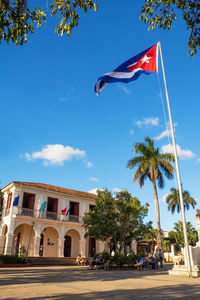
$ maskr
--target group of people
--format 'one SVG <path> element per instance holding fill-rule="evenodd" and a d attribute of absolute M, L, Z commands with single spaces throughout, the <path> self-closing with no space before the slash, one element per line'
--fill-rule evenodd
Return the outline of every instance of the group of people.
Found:
<path fill-rule="evenodd" d="M 97 255 L 96 258 L 91 258 L 91 262 L 90 266 L 92 270 L 95 269 L 100 269 L 98 268 L 103 267 L 105 271 L 107 268 L 108 270 L 109 265 L 109 261 L 105 261 L 102 257 L 103 256 Z"/>
<path fill-rule="evenodd" d="M 158 249 L 158 246 L 155 246 L 155 248 L 154 252 L 152 256 L 144 255 L 140 260 L 138 265 L 142 267 L 144 267 L 144 269 L 158 269 L 158 263 L 160 263 L 160 267 L 163 267 L 163 254 L 161 249 Z"/>

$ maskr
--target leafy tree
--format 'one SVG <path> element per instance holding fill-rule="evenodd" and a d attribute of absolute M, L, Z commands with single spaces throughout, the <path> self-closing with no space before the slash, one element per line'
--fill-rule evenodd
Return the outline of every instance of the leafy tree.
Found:
<path fill-rule="evenodd" d="M 153 186 L 155 206 L 156 213 L 157 229 L 157 240 L 161 248 L 162 246 L 161 234 L 160 217 L 159 204 L 157 190 L 156 182 L 158 182 L 158 188 L 164 188 L 164 178 L 163 174 L 169 179 L 173 179 L 174 168 L 171 162 L 174 161 L 174 156 L 168 153 L 162 154 L 159 152 L 159 148 L 154 148 L 154 142 L 149 137 L 145 137 L 145 143 L 141 143 L 139 142 L 135 144 L 133 149 L 133 153 L 137 155 L 133 159 L 129 159 L 127 167 L 130 169 L 137 167 L 136 171 L 133 178 L 133 182 L 138 181 L 141 188 L 142 188 L 146 179 L 148 179 L 152 182 Z"/>
<path fill-rule="evenodd" d="M 91 236 L 99 240 L 105 241 L 108 239 L 112 240 L 110 241 L 109 246 L 116 249 L 121 252 L 126 249 L 126 245 L 131 241 L 129 240 L 135 239 L 142 234 L 145 227 L 143 220 L 147 213 L 148 209 L 148 205 L 141 206 L 140 202 L 136 197 L 132 197 L 132 195 L 126 191 L 122 191 L 116 194 L 115 199 L 112 195 L 106 188 L 104 191 L 99 191 L 96 200 L 96 204 L 93 210 L 86 213 L 83 219 L 83 225 L 86 231 L 86 237 Z"/>
<path fill-rule="evenodd" d="M 140 18 L 142 20 L 147 24 L 149 24 L 149 30 L 156 28 L 154 27 L 159 27 L 164 29 L 168 29 L 168 30 L 172 28 L 172 24 L 177 18 L 177 14 L 181 12 L 183 19 L 186 23 L 187 29 L 190 33 L 187 46 L 188 46 L 190 55 L 192 56 L 196 54 L 200 47 L 200 1 L 192 0 L 144 0 L 145 3 L 141 11 Z"/>
<path fill-rule="evenodd" d="M 184 238 L 182 222 L 181 221 L 177 221 L 179 222 L 173 224 L 175 225 L 172 232 L 171 230 L 169 233 L 169 238 L 172 243 L 180 244 L 180 245 L 184 246 Z M 188 241 L 189 245 L 194 246 L 198 240 L 198 234 L 197 232 L 190 222 L 187 222 L 186 226 L 188 238 Z"/>
<path fill-rule="evenodd" d="M 144 4 L 140 13 L 140 19 L 149 25 L 149 30 L 158 27 L 170 30 L 172 26 L 173 21 L 175 21 L 179 12 L 181 12 L 190 34 L 188 42 L 189 53 L 192 55 L 196 54 L 199 49 L 200 43 L 200 5 L 199 1 L 193 0 L 144 0 Z M 39 27 L 46 21 L 46 11 L 42 8 L 28 6 L 30 1 L 24 0 L 17 0 L 13 1 L 7 0 L 0 0 L 0 40 L 5 40 L 8 44 L 10 41 L 17 44 L 23 45 L 27 40 L 28 33 L 33 33 L 36 26 Z M 55 29 L 56 33 L 61 36 L 66 33 L 70 35 L 73 28 L 78 26 L 80 15 L 82 11 L 86 12 L 93 9 L 95 11 L 98 9 L 97 0 L 52 0 L 47 10 L 50 11 L 51 16 L 56 16 L 60 19 Z"/>
<path fill-rule="evenodd" d="M 166 197 L 166 202 L 168 205 L 168 210 L 172 210 L 171 211 L 173 215 L 176 209 L 179 214 L 180 210 L 180 203 L 179 190 L 175 189 L 176 188 L 172 188 L 170 189 L 171 193 Z M 190 197 L 190 195 L 188 191 L 184 190 L 183 193 L 184 209 L 190 210 L 189 209 L 191 205 L 193 209 L 194 208 L 195 208 L 196 203 L 197 204 L 194 198 Z"/>
<path fill-rule="evenodd" d="M 13 1 L 7 0 L 0 0 L 0 40 L 4 40 L 8 43 L 11 41 L 17 44 L 23 45 L 27 40 L 28 33 L 33 33 L 37 25 L 37 27 L 41 26 L 44 21 L 46 21 L 46 13 L 43 8 L 32 7 L 28 7 L 28 4 L 26 0 L 17 0 Z M 60 21 L 57 25 L 55 29 L 56 33 L 61 36 L 66 32 L 70 36 L 72 28 L 78 25 L 81 10 L 87 11 L 92 9 L 97 10 L 97 5 L 95 0 L 53 0 L 49 7 L 50 12 L 52 16 L 58 16 Z"/>

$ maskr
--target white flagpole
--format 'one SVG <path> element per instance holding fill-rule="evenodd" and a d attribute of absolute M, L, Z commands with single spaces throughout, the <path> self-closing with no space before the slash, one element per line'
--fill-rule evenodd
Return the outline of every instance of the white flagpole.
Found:
<path fill-rule="evenodd" d="M 172 119 L 170 106 L 167 88 L 165 73 L 164 68 L 163 59 L 162 55 L 161 46 L 160 42 L 158 42 L 158 46 L 160 50 L 161 63 L 162 67 L 163 76 L 165 88 L 166 97 L 168 110 L 170 123 L 172 139 L 174 152 L 176 169 L 178 184 L 180 199 L 180 203 L 182 218 L 183 229 L 185 245 L 185 253 L 184 257 L 185 265 L 187 265 L 189 273 L 189 276 L 192 276 L 192 270 L 190 256 L 188 240 L 187 234 L 186 221 L 185 217 L 184 204 L 183 197 L 181 180 L 179 168 L 177 151 L 175 139 L 174 130 Z"/>

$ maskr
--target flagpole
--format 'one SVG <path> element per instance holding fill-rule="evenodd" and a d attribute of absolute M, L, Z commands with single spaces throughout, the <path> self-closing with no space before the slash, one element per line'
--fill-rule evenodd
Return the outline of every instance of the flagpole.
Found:
<path fill-rule="evenodd" d="M 192 276 L 192 269 L 190 257 L 189 247 L 187 234 L 186 221 L 185 214 L 183 197 L 181 180 L 179 167 L 177 151 L 173 124 L 172 120 L 171 111 L 169 100 L 167 87 L 165 73 L 162 54 L 160 41 L 159 43 L 158 41 L 158 46 L 160 50 L 160 54 L 162 70 L 163 74 L 164 83 L 166 96 L 168 111 L 170 123 L 171 132 L 173 145 L 175 160 L 176 169 L 178 184 L 180 199 L 180 203 L 182 218 L 183 229 L 185 246 L 184 260 L 186 265 L 188 266 L 189 276 Z"/>

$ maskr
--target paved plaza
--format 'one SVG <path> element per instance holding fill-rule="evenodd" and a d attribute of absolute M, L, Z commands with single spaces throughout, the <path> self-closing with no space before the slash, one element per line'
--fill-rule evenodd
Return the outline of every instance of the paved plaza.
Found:
<path fill-rule="evenodd" d="M 169 266 L 165 265 L 163 269 L 147 271 L 125 270 L 112 270 L 108 271 L 100 270 L 91 270 L 87 267 L 65 266 L 32 267 L 20 268 L 0 268 L 0 299 L 51 299 L 62 300 L 60 299 L 74 300 L 78 299 L 82 300 L 89 299 L 200 299 L 200 278 L 190 278 L 174 276 L 169 276 L 167 272 Z"/>

